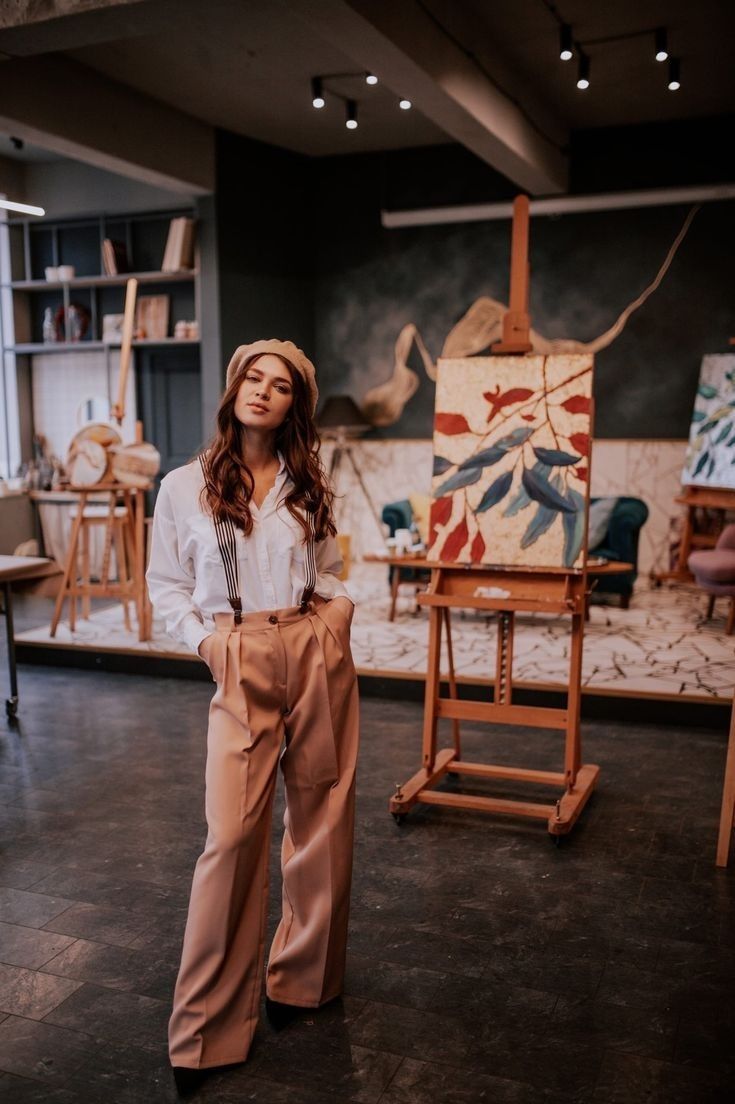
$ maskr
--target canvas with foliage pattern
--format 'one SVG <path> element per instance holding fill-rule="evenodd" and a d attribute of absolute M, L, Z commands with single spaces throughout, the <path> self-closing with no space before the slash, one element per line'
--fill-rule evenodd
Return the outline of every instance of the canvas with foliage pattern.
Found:
<path fill-rule="evenodd" d="M 587 524 L 593 364 L 592 354 L 442 358 L 438 363 L 433 445 L 434 460 L 428 558 L 437 562 L 540 567 L 583 566 Z"/>
<path fill-rule="evenodd" d="M 684 484 L 724 489 L 735 489 L 735 354 L 704 355 L 701 367 L 682 479 Z"/>

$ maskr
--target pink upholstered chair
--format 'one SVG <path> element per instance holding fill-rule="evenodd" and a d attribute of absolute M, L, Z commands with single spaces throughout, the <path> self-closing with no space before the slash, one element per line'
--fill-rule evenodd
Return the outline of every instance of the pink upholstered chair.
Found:
<path fill-rule="evenodd" d="M 720 596 L 730 597 L 730 608 L 727 620 L 726 633 L 731 636 L 735 627 L 735 523 L 725 527 L 719 537 L 715 549 L 695 551 L 689 555 L 688 565 L 695 577 L 696 582 L 709 596 L 707 611 L 707 619 L 712 616 L 715 599 Z"/>

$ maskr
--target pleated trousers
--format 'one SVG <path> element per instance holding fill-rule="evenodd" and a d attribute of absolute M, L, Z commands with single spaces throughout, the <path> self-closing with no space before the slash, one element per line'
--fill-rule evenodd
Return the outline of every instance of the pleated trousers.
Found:
<path fill-rule="evenodd" d="M 356 673 L 350 650 L 351 605 L 314 596 L 303 614 L 298 607 L 246 614 L 237 626 L 231 614 L 218 614 L 209 663 L 217 686 L 210 705 L 205 780 L 206 843 L 195 865 L 181 958 L 168 1028 L 170 1064 L 198 1069 L 246 1059 L 257 1023 L 262 984 L 272 809 L 279 761 L 284 778 L 286 801 L 282 847 L 282 915 L 271 945 L 266 972 L 266 992 L 274 1001 L 315 1008 L 340 994 L 344 977 L 353 849 L 355 774 L 359 735 L 359 705 Z"/>

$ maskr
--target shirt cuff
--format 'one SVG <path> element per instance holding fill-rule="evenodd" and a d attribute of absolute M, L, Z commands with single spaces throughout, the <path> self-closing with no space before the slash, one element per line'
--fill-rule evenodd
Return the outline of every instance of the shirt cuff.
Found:
<path fill-rule="evenodd" d="M 193 613 L 187 618 L 183 628 L 182 636 L 184 641 L 194 653 L 198 655 L 198 650 L 202 640 L 206 638 L 210 634 L 211 630 L 205 627 L 199 619 Z"/>

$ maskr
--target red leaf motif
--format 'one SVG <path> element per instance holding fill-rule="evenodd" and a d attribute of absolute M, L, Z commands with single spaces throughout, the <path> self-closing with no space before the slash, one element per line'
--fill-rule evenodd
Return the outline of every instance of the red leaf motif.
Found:
<path fill-rule="evenodd" d="M 532 422 L 535 421 L 535 415 L 521 415 L 520 417 L 524 420 L 528 422 Z"/>
<path fill-rule="evenodd" d="M 535 393 L 531 390 L 523 388 L 513 388 L 501 393 L 498 384 L 494 392 L 484 392 L 483 396 L 491 405 L 491 410 L 486 421 L 490 422 L 499 410 L 506 406 L 513 405 L 531 397 Z"/>
<path fill-rule="evenodd" d="M 468 528 L 466 520 L 463 518 L 450 534 L 444 543 L 441 554 L 441 560 L 448 562 L 454 562 L 457 560 L 459 553 L 466 543 L 468 538 Z"/>
<path fill-rule="evenodd" d="M 589 435 L 585 433 L 575 433 L 569 437 L 569 440 L 574 449 L 585 456 L 589 456 L 590 444 Z"/>
<path fill-rule="evenodd" d="M 439 499 L 432 502 L 430 513 L 430 544 L 435 540 L 437 526 L 445 525 L 451 516 L 453 500 L 451 496 L 447 496 Z"/>
<path fill-rule="evenodd" d="M 579 466 L 573 469 L 576 477 L 582 481 L 586 482 L 588 478 L 588 468 Z"/>
<path fill-rule="evenodd" d="M 566 399 L 561 405 L 564 409 L 573 414 L 582 413 L 588 414 L 591 409 L 591 401 L 588 396 L 576 394 Z"/>
<path fill-rule="evenodd" d="M 464 416 L 459 414 L 447 413 L 436 413 L 435 418 L 434 427 L 436 431 L 448 435 L 454 435 L 462 433 L 470 432 L 470 428 Z"/>
<path fill-rule="evenodd" d="M 471 561 L 477 563 L 482 562 L 485 551 L 485 542 L 480 532 L 478 531 L 471 545 L 470 556 Z"/>

